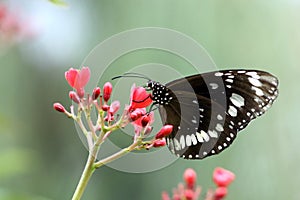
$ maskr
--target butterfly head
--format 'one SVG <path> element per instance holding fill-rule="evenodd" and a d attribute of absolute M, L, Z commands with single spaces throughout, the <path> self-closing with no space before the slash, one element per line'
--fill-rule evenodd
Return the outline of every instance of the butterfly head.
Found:
<path fill-rule="evenodd" d="M 155 81 L 150 80 L 147 82 L 147 86 L 151 91 L 152 89 L 152 100 L 153 100 L 155 104 L 164 105 L 168 105 L 171 101 L 173 99 L 172 94 L 172 92 L 165 86 L 160 83 Z"/>

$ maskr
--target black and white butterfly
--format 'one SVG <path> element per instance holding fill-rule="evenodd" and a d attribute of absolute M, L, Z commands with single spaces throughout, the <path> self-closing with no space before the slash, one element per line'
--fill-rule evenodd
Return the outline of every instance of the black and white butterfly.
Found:
<path fill-rule="evenodd" d="M 173 131 L 166 139 L 169 150 L 174 154 L 185 159 L 202 159 L 209 156 L 217 154 L 230 146 L 235 139 L 238 132 L 246 127 L 250 121 L 263 114 L 272 104 L 278 95 L 278 79 L 274 76 L 267 72 L 255 70 L 223 70 L 194 75 L 178 79 L 170 82 L 165 85 L 142 76 L 132 76 L 149 79 L 147 86 L 152 92 L 151 97 L 154 105 L 158 105 L 160 114 L 163 124 L 169 124 L 173 125 Z M 131 75 L 136 73 L 127 73 Z"/>
<path fill-rule="evenodd" d="M 272 104 L 278 94 L 278 81 L 276 77 L 267 72 L 255 70 L 225 70 L 193 75 L 175 80 L 164 85 L 154 81 L 150 80 L 147 85 L 152 91 L 152 97 L 154 104 L 158 104 L 160 115 L 164 124 L 169 124 L 173 125 L 173 132 L 166 138 L 168 147 L 171 152 L 180 157 L 187 159 L 202 159 L 209 156 L 217 154 L 230 146 L 236 137 L 238 132 L 246 127 L 250 121 L 263 114 Z"/>

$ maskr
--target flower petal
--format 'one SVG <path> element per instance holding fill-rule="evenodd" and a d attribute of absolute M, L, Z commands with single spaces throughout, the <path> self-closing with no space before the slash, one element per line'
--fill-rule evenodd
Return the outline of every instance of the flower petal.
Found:
<path fill-rule="evenodd" d="M 77 69 L 70 68 L 69 70 L 65 72 L 65 77 L 70 86 L 74 88 L 76 80 L 78 77 L 79 72 L 78 71 Z"/>
<path fill-rule="evenodd" d="M 76 80 L 75 79 L 74 87 L 77 91 L 78 90 L 82 88 L 85 87 L 85 86 L 88 82 L 90 78 L 90 69 L 87 67 L 82 67 L 82 69 L 78 72 L 78 76 Z"/>
<path fill-rule="evenodd" d="M 144 108 L 148 106 L 152 103 L 151 94 L 148 93 L 145 88 L 141 87 L 135 87 L 135 85 L 133 85 L 131 91 L 130 105 L 132 110 L 133 110 L 137 108 Z"/>

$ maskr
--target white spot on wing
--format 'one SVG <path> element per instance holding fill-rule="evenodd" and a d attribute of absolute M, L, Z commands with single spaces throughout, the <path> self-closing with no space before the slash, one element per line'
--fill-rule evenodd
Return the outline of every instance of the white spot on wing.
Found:
<path fill-rule="evenodd" d="M 217 72 L 216 71 L 215 76 L 222 76 L 224 74 L 221 72 Z"/>
<path fill-rule="evenodd" d="M 181 149 L 184 149 L 185 147 L 185 142 L 184 135 L 181 135 L 180 140 Z"/>
<path fill-rule="evenodd" d="M 228 112 L 230 116 L 235 117 L 237 116 L 237 109 L 235 107 L 231 106 L 229 106 Z"/>
<path fill-rule="evenodd" d="M 201 130 L 200 133 L 200 134 L 206 142 L 209 141 L 209 137 L 207 133 L 205 131 Z"/>
<path fill-rule="evenodd" d="M 199 132 L 196 132 L 196 135 L 199 142 L 202 143 L 204 142 L 203 138 Z"/>
<path fill-rule="evenodd" d="M 265 95 L 264 94 L 263 91 L 259 88 L 252 86 L 252 88 L 251 86 L 252 90 L 254 90 L 256 94 L 256 95 L 261 96 Z"/>
<path fill-rule="evenodd" d="M 210 131 L 212 130 L 208 130 L 208 135 L 209 133 L 210 137 L 214 138 L 218 138 L 218 133 L 214 130 Z"/>
<path fill-rule="evenodd" d="M 219 113 L 217 116 L 218 121 L 219 120 L 223 120 L 223 118 Z"/>
<path fill-rule="evenodd" d="M 246 74 L 253 77 L 253 78 L 258 79 L 261 77 L 256 73 L 258 72 L 253 71 L 251 72 L 247 72 Z"/>
<path fill-rule="evenodd" d="M 237 107 L 241 107 L 245 105 L 245 101 L 243 97 L 241 95 L 234 93 L 232 93 L 232 96 L 230 98 L 231 102 Z"/>
<path fill-rule="evenodd" d="M 209 85 L 213 88 L 211 89 L 217 89 L 218 88 L 218 84 L 214 83 L 210 83 Z"/>
<path fill-rule="evenodd" d="M 175 148 L 176 151 L 182 150 L 181 149 L 180 145 L 177 139 L 175 138 L 173 139 Z"/>
<path fill-rule="evenodd" d="M 262 83 L 257 79 L 255 79 L 251 77 L 248 78 L 248 79 L 250 83 L 254 86 L 258 87 L 262 86 Z"/>
<path fill-rule="evenodd" d="M 192 142 L 193 145 L 197 145 L 198 142 L 197 141 L 195 134 L 191 134 L 191 138 Z"/>
<path fill-rule="evenodd" d="M 224 131 L 223 126 L 219 123 L 217 123 L 216 128 L 216 130 L 220 132 Z"/>
<path fill-rule="evenodd" d="M 187 146 L 191 146 L 192 144 L 191 136 L 190 135 L 186 135 L 186 144 Z"/>

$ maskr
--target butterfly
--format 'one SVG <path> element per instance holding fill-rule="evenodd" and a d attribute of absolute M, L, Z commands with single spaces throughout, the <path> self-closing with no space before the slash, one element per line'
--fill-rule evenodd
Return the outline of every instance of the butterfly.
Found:
<path fill-rule="evenodd" d="M 152 91 L 152 97 L 154 104 L 159 105 L 159 113 L 164 124 L 169 124 L 173 125 L 173 131 L 166 139 L 169 150 L 177 156 L 187 159 L 202 159 L 209 156 L 217 154 L 230 146 L 235 139 L 238 132 L 245 128 L 252 120 L 263 114 L 272 104 L 278 95 L 278 79 L 274 76 L 267 72 L 255 70 L 223 70 L 193 75 L 172 81 L 164 85 L 152 80 L 148 81 L 147 85 Z"/>
<path fill-rule="evenodd" d="M 166 139 L 167 145 L 170 151 L 177 156 L 186 159 L 201 159 L 218 154 L 229 147 L 236 138 L 238 132 L 242 130 L 254 119 L 265 113 L 271 106 L 278 95 L 278 79 L 269 73 L 264 71 L 254 70 L 240 70 L 228 70 L 216 71 L 193 75 L 177 79 L 164 85 L 148 78 L 147 87 L 152 93 L 151 97 L 153 101 L 153 105 L 157 105 L 163 124 L 169 124 L 173 125 L 173 131 Z M 133 77 L 146 77 L 136 73 L 127 73 L 136 75 Z"/>

